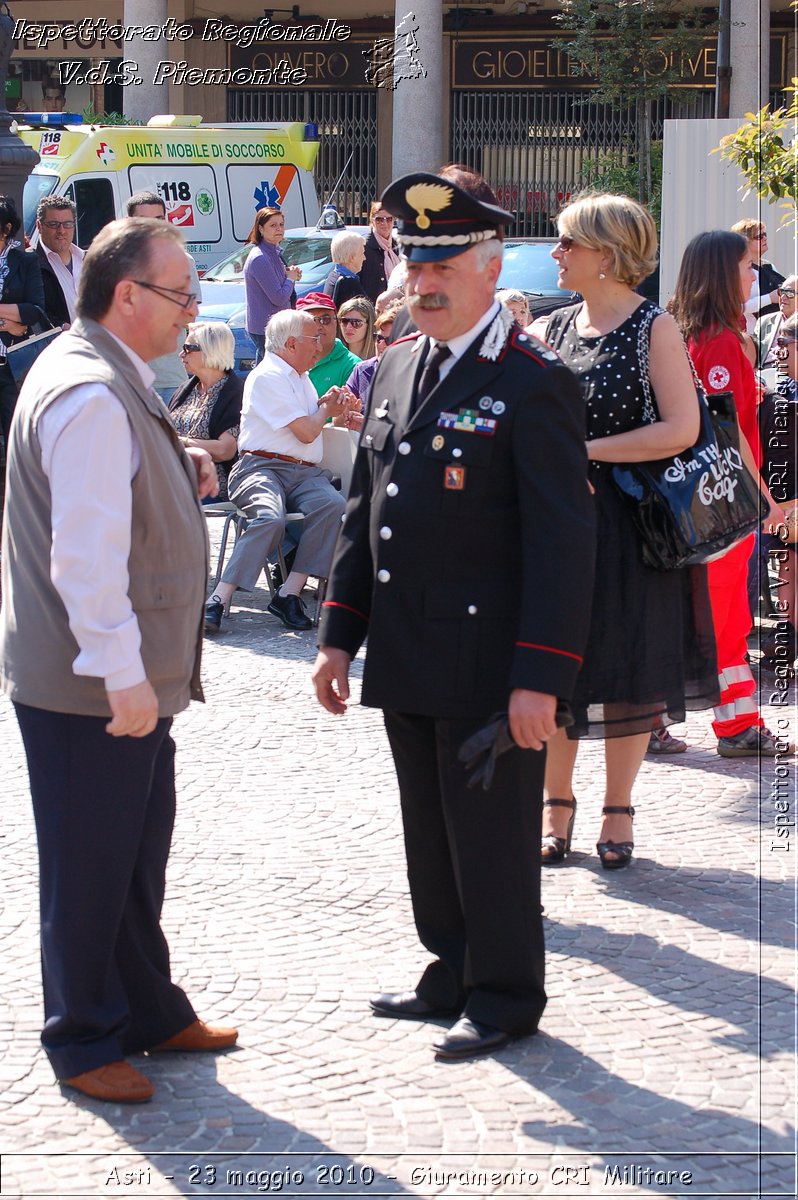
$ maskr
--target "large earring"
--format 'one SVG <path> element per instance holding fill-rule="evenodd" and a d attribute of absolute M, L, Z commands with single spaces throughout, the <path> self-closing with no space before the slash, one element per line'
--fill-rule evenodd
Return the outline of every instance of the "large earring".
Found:
<path fill-rule="evenodd" d="M 605 272 L 601 271 L 600 270 L 598 277 L 600 280 L 604 280 L 606 277 Z"/>

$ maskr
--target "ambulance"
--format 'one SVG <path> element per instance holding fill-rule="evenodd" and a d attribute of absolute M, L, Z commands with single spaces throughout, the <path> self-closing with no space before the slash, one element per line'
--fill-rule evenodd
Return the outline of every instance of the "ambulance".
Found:
<path fill-rule="evenodd" d="M 247 240 L 258 208 L 278 205 L 284 213 L 287 227 L 314 225 L 320 212 L 312 173 L 319 147 L 317 127 L 300 123 L 202 125 L 201 116 L 154 116 L 146 126 L 106 126 L 85 123 L 71 114 L 26 114 L 18 128 L 19 137 L 41 157 L 24 188 L 24 229 L 34 245 L 37 202 L 49 194 L 68 195 L 77 207 L 76 243 L 85 249 L 104 224 L 125 214 L 125 202 L 135 191 L 148 190 L 159 194 L 165 202 L 167 219 L 180 229 L 201 275 Z"/>

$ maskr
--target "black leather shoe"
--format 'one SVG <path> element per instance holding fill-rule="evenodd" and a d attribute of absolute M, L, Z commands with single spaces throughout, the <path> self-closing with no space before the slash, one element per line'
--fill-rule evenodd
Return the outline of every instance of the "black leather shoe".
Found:
<path fill-rule="evenodd" d="M 421 1021 L 442 1016 L 450 1016 L 459 1011 L 433 1006 L 419 997 L 415 991 L 401 993 L 388 993 L 379 995 L 370 999 L 369 1003 L 372 1010 L 377 1015 Z"/>
<path fill-rule="evenodd" d="M 461 1017 L 440 1041 L 433 1043 L 437 1058 L 453 1060 L 465 1059 L 491 1053 L 507 1045 L 512 1039 L 512 1035 L 495 1027 L 476 1022 L 466 1017 Z"/>
<path fill-rule="evenodd" d="M 205 633 L 216 633 L 220 631 L 222 618 L 224 611 L 224 606 L 223 602 L 212 599 L 206 604 L 205 611 L 205 621 L 204 625 Z"/>
<path fill-rule="evenodd" d="M 312 622 L 306 614 L 301 598 L 296 595 L 282 596 L 276 592 L 266 610 L 280 619 L 287 628 L 294 630 L 308 630 L 312 628 Z"/>

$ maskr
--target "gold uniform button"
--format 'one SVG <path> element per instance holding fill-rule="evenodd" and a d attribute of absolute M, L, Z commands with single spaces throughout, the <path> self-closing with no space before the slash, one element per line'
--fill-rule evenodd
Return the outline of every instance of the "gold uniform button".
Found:
<path fill-rule="evenodd" d="M 440 451 L 444 447 L 445 443 L 445 438 L 441 435 L 436 435 L 432 441 L 432 449 L 436 451 Z"/>

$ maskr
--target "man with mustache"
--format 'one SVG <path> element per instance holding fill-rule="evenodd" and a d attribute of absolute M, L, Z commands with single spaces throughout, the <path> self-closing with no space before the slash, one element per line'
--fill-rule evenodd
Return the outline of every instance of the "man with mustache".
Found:
<path fill-rule="evenodd" d="M 557 703 L 571 695 L 587 630 L 594 544 L 593 515 L 587 483 L 583 406 L 575 379 L 554 354 L 521 330 L 493 296 L 501 266 L 503 227 L 511 218 L 479 177 L 460 170 L 457 178 L 416 172 L 392 183 L 380 205 L 398 218 L 399 240 L 407 261 L 407 302 L 419 330 L 385 350 L 372 383 L 345 519 L 339 539 L 322 620 L 314 681 L 320 704 L 336 715 L 346 711 L 350 662 L 368 634 L 362 702 L 382 709 L 399 781 L 411 897 L 419 939 L 434 956 L 414 990 L 375 997 L 371 1009 L 382 1017 L 423 1020 L 452 1016 L 456 1023 L 434 1045 L 439 1059 L 464 1059 L 495 1051 L 513 1039 L 535 1033 L 546 1002 L 540 895 L 540 830 L 545 743 L 557 727 Z M 458 749 L 498 713 L 508 718 L 512 737 L 485 788 L 473 789 Z"/>

